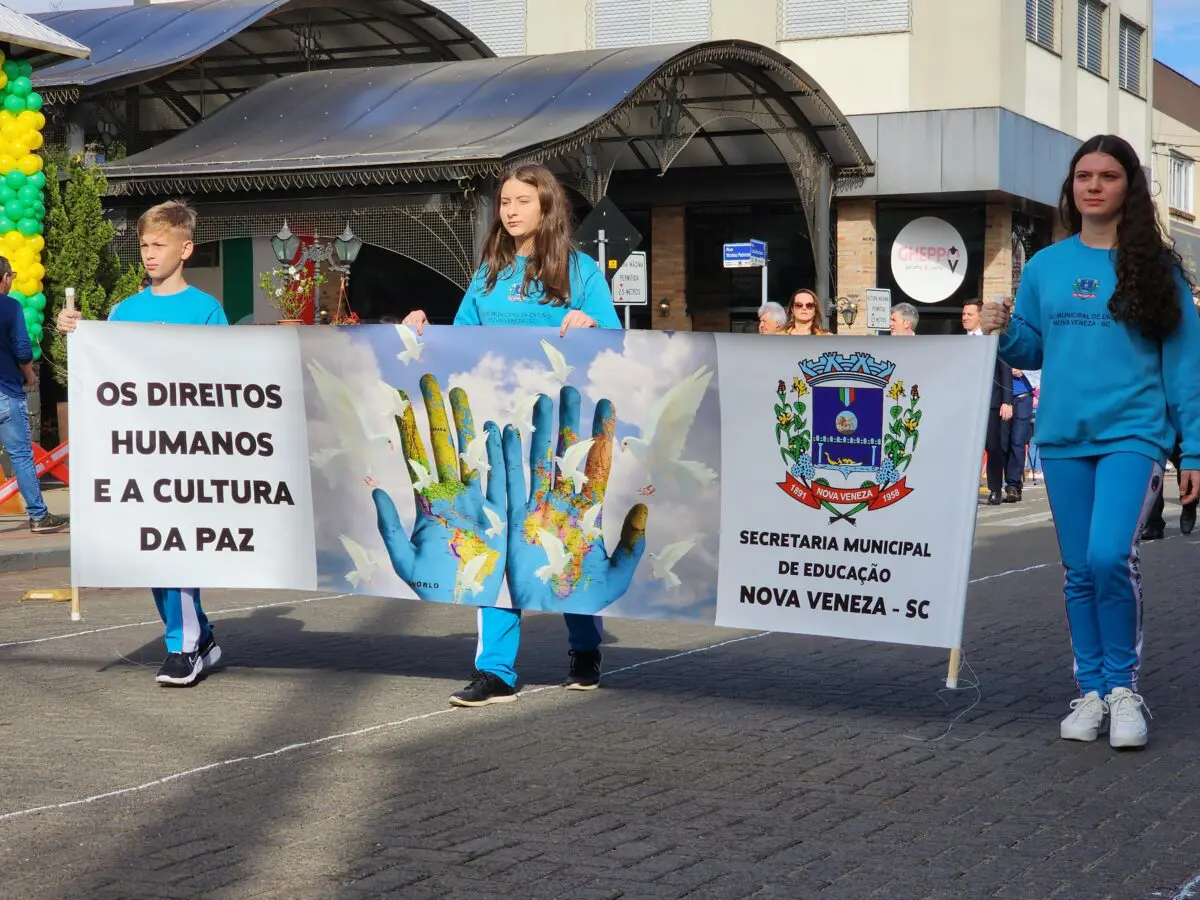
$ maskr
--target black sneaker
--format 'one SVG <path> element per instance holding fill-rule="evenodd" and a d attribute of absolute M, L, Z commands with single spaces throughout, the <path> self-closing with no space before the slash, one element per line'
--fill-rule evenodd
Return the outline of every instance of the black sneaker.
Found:
<path fill-rule="evenodd" d="M 1141 540 L 1149 542 L 1163 539 L 1165 535 L 1165 527 L 1156 525 L 1147 525 L 1143 530 L 1141 534 Z"/>
<path fill-rule="evenodd" d="M 1000 505 L 1003 501 L 1001 493 L 997 491 L 998 492 L 990 492 L 987 502 L 988 505 Z"/>
<path fill-rule="evenodd" d="M 57 516 L 53 514 L 48 513 L 39 519 L 30 519 L 30 529 L 33 534 L 46 534 L 58 532 L 69 526 L 69 518 Z"/>
<path fill-rule="evenodd" d="M 1005 490 L 1003 500 L 1004 503 L 1015 503 L 1020 502 L 1022 498 L 1020 490 L 1014 487 L 1007 487 Z"/>
<path fill-rule="evenodd" d="M 568 690 L 594 690 L 598 688 L 601 674 L 601 651 L 569 651 L 570 659 L 570 671 L 565 683 Z"/>
<path fill-rule="evenodd" d="M 216 666 L 221 657 L 221 651 L 215 640 L 215 636 L 211 633 L 204 643 L 190 654 L 181 652 L 168 654 L 156 677 L 158 683 L 167 686 L 184 687 L 193 685 L 198 681 L 202 673 Z"/>
<path fill-rule="evenodd" d="M 515 690 L 494 674 L 476 670 L 467 686 L 452 695 L 449 702 L 452 706 L 469 707 L 487 706 L 494 703 L 511 702 L 517 699 Z"/>
<path fill-rule="evenodd" d="M 1197 520 L 1197 509 L 1194 504 L 1193 506 L 1184 507 L 1181 513 L 1179 523 L 1181 532 L 1186 535 L 1192 533 Z"/>

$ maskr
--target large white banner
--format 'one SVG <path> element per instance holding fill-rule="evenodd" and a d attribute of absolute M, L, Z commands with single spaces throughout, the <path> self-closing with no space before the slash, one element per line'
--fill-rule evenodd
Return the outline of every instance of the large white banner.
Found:
<path fill-rule="evenodd" d="M 218 328 L 88 322 L 70 338 L 70 411 L 72 430 L 72 574 L 76 586 L 324 589 L 453 603 L 693 622 L 944 647 L 959 646 L 996 341 L 976 337 L 796 338 L 633 331 L 430 327 L 421 338 L 401 326 Z"/>

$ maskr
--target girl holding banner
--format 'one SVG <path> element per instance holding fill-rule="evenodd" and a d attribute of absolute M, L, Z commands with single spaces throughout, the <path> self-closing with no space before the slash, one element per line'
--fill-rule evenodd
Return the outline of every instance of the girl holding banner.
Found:
<path fill-rule="evenodd" d="M 1145 174 L 1134 149 L 1120 137 L 1102 134 L 1087 141 L 1076 152 L 1061 191 L 1060 213 L 1071 236 L 1038 252 L 1025 267 L 1016 300 L 985 304 L 980 317 L 984 333 L 1001 332 L 998 353 L 1007 364 L 1023 369 L 1040 369 L 1047 390 L 1038 407 L 1037 438 L 1065 574 L 1065 600 L 1079 694 L 1059 729 L 1062 739 L 1094 741 L 1107 725 L 1111 747 L 1140 748 L 1147 744 L 1148 732 L 1137 682 L 1143 644 L 1142 595 L 1138 543 L 1177 431 L 1182 435 L 1181 498 L 1186 504 L 1200 493 L 1200 323 L 1192 308 L 1192 289 L 1180 259 L 1161 232 Z"/>
<path fill-rule="evenodd" d="M 521 165 L 502 178 L 495 213 L 484 247 L 482 263 L 468 288 L 454 320 L 454 325 L 558 327 L 562 336 L 571 328 L 621 328 L 606 281 L 596 262 L 573 248 L 570 229 L 571 206 L 564 189 L 549 170 L 539 165 Z M 514 700 L 517 692 L 516 660 L 520 637 L 521 609 L 481 607 L 478 612 L 479 638 L 474 673 L 468 685 L 450 697 L 452 705 L 473 707 Z M 592 690 L 600 685 L 602 621 L 597 615 L 564 614 L 569 634 L 571 664 L 566 687 L 578 690 Z M 411 311 L 402 322 L 420 333 L 428 320 L 423 310 Z M 620 568 L 631 574 L 637 558 L 626 555 Z"/>

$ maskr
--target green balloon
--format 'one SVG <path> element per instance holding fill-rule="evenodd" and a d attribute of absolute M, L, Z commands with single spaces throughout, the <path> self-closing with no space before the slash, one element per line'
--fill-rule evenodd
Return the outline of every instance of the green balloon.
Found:
<path fill-rule="evenodd" d="M 30 78 L 33 72 L 33 68 L 32 63 L 27 60 L 21 60 L 17 63 L 19 71 L 19 76 Z"/>
<path fill-rule="evenodd" d="M 30 80 L 26 75 L 21 75 L 9 82 L 8 89 L 12 94 L 25 99 L 32 91 L 32 85 Z"/>
<path fill-rule="evenodd" d="M 12 200 L 17 199 L 17 192 L 8 186 L 6 182 L 0 180 L 0 206 Z"/>
<path fill-rule="evenodd" d="M 39 189 L 31 183 L 27 181 L 16 194 L 17 199 L 24 205 L 29 206 L 40 201 L 41 197 L 41 193 Z"/>
<path fill-rule="evenodd" d="M 41 361 L 42 353 L 40 345 L 36 344 L 32 346 L 32 357 L 34 361 Z"/>
<path fill-rule="evenodd" d="M 33 214 L 33 218 L 40 223 L 44 221 L 46 214 L 44 206 L 39 204 L 34 207 Z"/>
<path fill-rule="evenodd" d="M 28 182 L 32 184 L 40 191 L 45 187 L 46 179 L 43 171 L 38 170 L 33 176 L 28 176 Z"/>
<path fill-rule="evenodd" d="M 22 303 L 22 305 L 25 305 L 25 301 L 28 299 L 24 293 L 18 290 L 11 290 L 8 295 Z"/>
<path fill-rule="evenodd" d="M 17 221 L 24 217 L 24 206 L 19 200 L 14 198 L 3 205 L 3 213 L 9 220 Z"/>
<path fill-rule="evenodd" d="M 4 176 L 7 186 L 15 192 L 19 190 L 27 181 L 27 177 L 23 172 L 18 169 L 13 169 Z"/>
<path fill-rule="evenodd" d="M 25 103 L 24 99 L 14 94 L 10 93 L 5 96 L 3 103 L 4 109 L 15 115 L 25 110 Z"/>
<path fill-rule="evenodd" d="M 40 231 L 40 224 L 36 219 L 26 218 L 22 218 L 17 224 L 17 228 L 20 233 L 27 237 L 31 237 Z"/>
<path fill-rule="evenodd" d="M 46 304 L 46 299 L 43 293 L 39 292 L 28 298 L 28 303 L 40 312 L 44 312 Z"/>
<path fill-rule="evenodd" d="M 25 99 L 26 103 L 26 109 L 35 112 L 40 111 L 43 107 L 43 98 L 37 91 L 31 91 Z"/>
<path fill-rule="evenodd" d="M 0 216 L 0 235 L 6 234 L 12 231 L 16 230 L 16 224 L 11 220 L 6 217 Z"/>
<path fill-rule="evenodd" d="M 0 67 L 10 81 L 20 76 L 21 72 L 19 64 L 14 60 L 8 59 Z"/>
<path fill-rule="evenodd" d="M 25 321 L 27 326 L 27 330 L 31 329 L 37 322 L 38 312 L 30 307 L 24 307 L 23 312 Z"/>

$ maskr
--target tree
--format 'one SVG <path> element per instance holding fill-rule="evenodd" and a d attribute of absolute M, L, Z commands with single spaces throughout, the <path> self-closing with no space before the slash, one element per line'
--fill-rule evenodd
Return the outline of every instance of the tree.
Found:
<path fill-rule="evenodd" d="M 138 291 L 145 275 L 141 264 L 125 267 L 109 245 L 116 231 L 114 225 L 105 218 L 102 201 L 107 189 L 107 181 L 99 166 L 84 163 L 82 154 L 70 156 L 61 149 L 45 153 L 45 267 L 44 290 L 51 313 L 47 318 L 51 324 L 65 304 L 65 287 L 74 287 L 77 307 L 85 319 L 105 319 L 114 304 Z M 49 359 L 54 379 L 61 385 L 67 385 L 67 342 L 52 326 L 46 329 L 50 337 Z M 66 175 L 60 182 L 60 171 Z"/>

